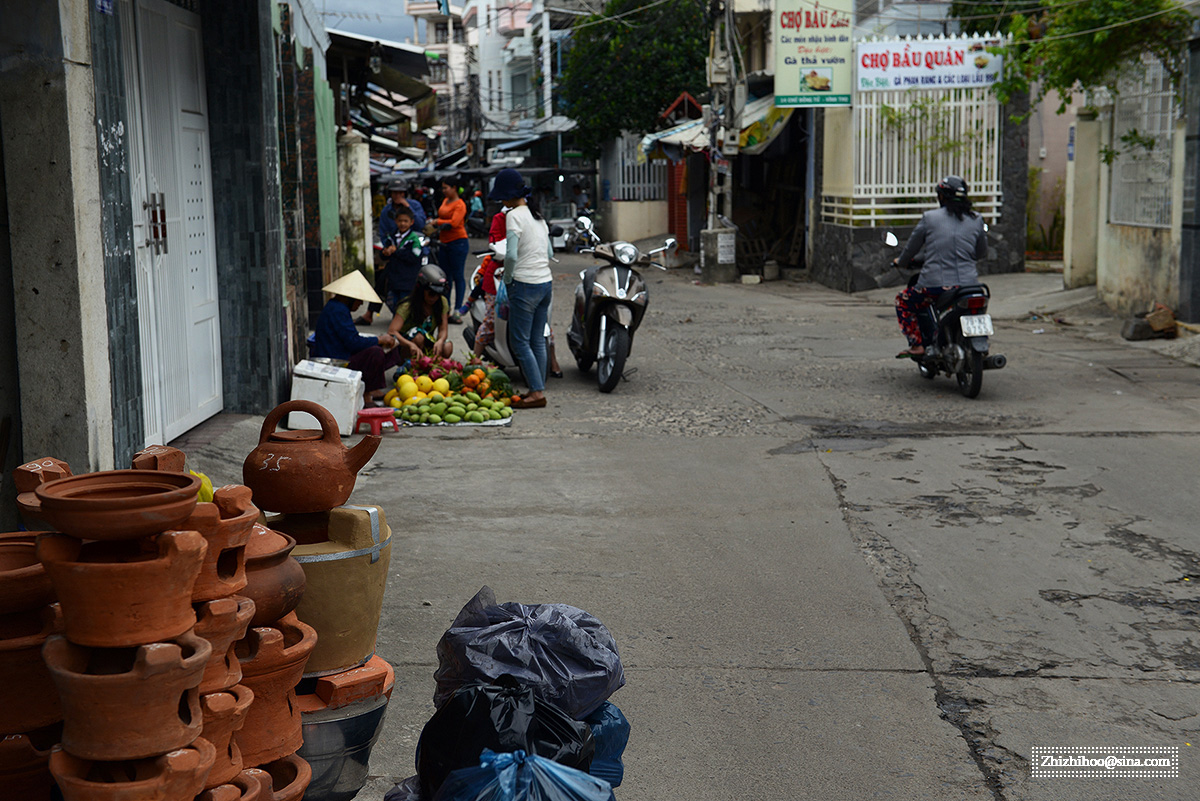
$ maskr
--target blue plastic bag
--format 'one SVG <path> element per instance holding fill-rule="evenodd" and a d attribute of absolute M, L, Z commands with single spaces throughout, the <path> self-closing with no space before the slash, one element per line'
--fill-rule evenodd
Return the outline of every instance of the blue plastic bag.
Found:
<path fill-rule="evenodd" d="M 502 320 L 508 320 L 509 314 L 509 298 L 506 284 L 502 282 L 498 282 L 495 304 L 495 313 L 498 318 Z"/>
<path fill-rule="evenodd" d="M 612 787 L 619 787 L 623 780 L 624 765 L 621 758 L 629 739 L 631 727 L 629 722 L 620 709 L 607 701 L 598 709 L 583 719 L 591 728 L 596 749 L 588 773 L 609 782 Z"/>
<path fill-rule="evenodd" d="M 434 797 L 433 801 L 615 801 L 611 786 L 605 781 L 547 759 L 520 751 L 498 754 L 489 750 L 484 750 L 479 767 L 465 768 L 452 772 Z"/>

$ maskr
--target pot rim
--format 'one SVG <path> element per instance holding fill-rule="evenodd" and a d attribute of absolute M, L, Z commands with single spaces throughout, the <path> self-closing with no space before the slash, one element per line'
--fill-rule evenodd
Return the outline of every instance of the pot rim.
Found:
<path fill-rule="evenodd" d="M 191 474 L 152 470 L 127 469 L 89 473 L 57 479 L 40 485 L 33 491 L 44 510 L 53 510 L 86 512 L 115 511 L 134 513 L 186 501 L 190 497 L 197 500 L 202 479 Z M 133 495 L 116 498 L 100 498 L 78 497 L 63 492 L 85 492 L 94 487 L 120 485 L 161 486 L 161 491 L 142 496 Z"/>
<path fill-rule="evenodd" d="M 179 636 L 154 643 L 147 643 L 129 647 L 139 653 L 148 646 L 162 643 L 179 645 L 181 649 L 181 656 L 184 647 L 190 647 L 193 652 L 190 656 L 180 658 L 169 670 L 180 675 L 196 671 L 199 676 L 207 664 L 212 652 L 211 643 L 189 630 Z M 47 668 L 54 674 L 70 676 L 73 680 L 101 686 L 110 683 L 125 683 L 133 672 L 133 668 L 122 673 L 98 674 L 81 672 L 46 661 Z M 66 650 L 73 648 L 96 650 L 94 646 L 79 645 L 71 642 L 64 636 L 60 634 L 47 639 L 44 652 L 63 647 L 58 644 L 59 641 L 66 644 Z M 133 663 L 136 665 L 137 655 Z"/>

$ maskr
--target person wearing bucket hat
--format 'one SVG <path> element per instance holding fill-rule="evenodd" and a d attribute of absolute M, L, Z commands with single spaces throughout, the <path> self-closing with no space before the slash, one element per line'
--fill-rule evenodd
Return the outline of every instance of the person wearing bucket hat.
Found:
<path fill-rule="evenodd" d="M 530 390 L 518 401 L 513 402 L 514 408 L 538 408 L 546 406 L 545 390 L 548 362 L 545 332 L 552 298 L 553 276 L 549 266 L 553 253 L 548 226 L 537 211 L 531 208 L 527 200 L 528 190 L 520 173 L 508 167 L 497 174 L 489 199 L 501 201 L 508 210 L 506 217 L 506 252 L 504 281 L 509 299 L 509 342 Z"/>
<path fill-rule="evenodd" d="M 384 393 L 386 369 L 398 365 L 405 350 L 395 347 L 397 340 L 388 332 L 377 336 L 359 334 L 353 322 L 353 313 L 364 303 L 382 302 L 361 271 L 352 271 L 323 287 L 323 291 L 333 295 L 323 309 L 317 321 L 311 356 L 346 360 L 348 368 L 362 372 L 365 388 L 364 401 L 368 404 Z"/>

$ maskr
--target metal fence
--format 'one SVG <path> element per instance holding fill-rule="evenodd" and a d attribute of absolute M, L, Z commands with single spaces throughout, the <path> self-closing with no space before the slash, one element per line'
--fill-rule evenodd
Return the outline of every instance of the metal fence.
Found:
<path fill-rule="evenodd" d="M 637 157 L 637 147 L 641 137 L 631 134 L 624 134 L 609 150 L 602 164 L 603 177 L 609 181 L 609 199 L 616 201 L 648 201 L 665 199 L 667 190 L 667 163 L 661 159 L 652 159 L 639 164 Z"/>
<path fill-rule="evenodd" d="M 1118 82 L 1119 92 L 1113 100 L 1113 130 L 1109 221 L 1115 224 L 1170 228 L 1172 209 L 1172 158 L 1174 125 L 1181 111 L 1176 101 L 1170 79 L 1159 61 L 1149 55 L 1127 68 Z"/>

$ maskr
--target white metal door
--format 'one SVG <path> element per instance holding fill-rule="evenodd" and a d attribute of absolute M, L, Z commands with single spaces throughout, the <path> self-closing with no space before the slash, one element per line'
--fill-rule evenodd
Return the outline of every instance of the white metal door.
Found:
<path fill-rule="evenodd" d="M 129 103 L 132 196 L 133 200 L 146 443 L 167 442 L 221 410 L 222 394 L 217 280 L 213 230 L 211 177 L 199 15 L 158 0 L 123 0 L 122 11 L 127 96 Z"/>

